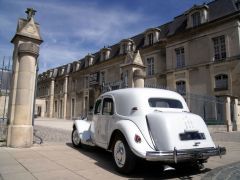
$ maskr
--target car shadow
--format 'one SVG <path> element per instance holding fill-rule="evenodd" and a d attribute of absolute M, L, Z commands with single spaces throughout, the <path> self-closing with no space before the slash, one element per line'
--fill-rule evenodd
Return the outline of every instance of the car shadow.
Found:
<path fill-rule="evenodd" d="M 156 162 L 150 162 L 142 160 L 138 160 L 137 165 L 134 172 L 133 171 L 130 175 L 126 175 L 120 174 L 115 170 L 111 153 L 103 149 L 96 147 L 92 147 L 86 146 L 79 148 L 74 148 L 72 144 L 73 143 L 66 143 L 66 145 L 75 149 L 81 153 L 92 159 L 96 161 L 95 164 L 101 168 L 119 176 L 124 177 L 130 179 L 170 179 L 174 178 L 185 179 L 193 179 L 193 177 L 200 174 L 204 174 L 210 171 L 212 169 L 206 168 L 202 169 L 204 170 L 196 171 L 182 168 L 180 172 L 174 169 L 168 170 L 163 171 L 162 166 L 160 163 Z"/>

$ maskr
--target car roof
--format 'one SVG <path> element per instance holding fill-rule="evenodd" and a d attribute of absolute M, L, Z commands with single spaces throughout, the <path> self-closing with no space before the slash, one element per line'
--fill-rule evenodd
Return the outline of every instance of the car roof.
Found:
<path fill-rule="evenodd" d="M 172 98 L 176 98 L 178 99 L 183 97 L 179 94 L 173 91 L 163 89 L 151 88 L 124 88 L 126 89 L 122 89 L 110 91 L 103 94 L 102 96 L 109 95 L 116 96 L 114 95 L 120 96 L 118 95 L 139 96 L 143 96 L 141 95 L 152 97 L 165 97 Z"/>

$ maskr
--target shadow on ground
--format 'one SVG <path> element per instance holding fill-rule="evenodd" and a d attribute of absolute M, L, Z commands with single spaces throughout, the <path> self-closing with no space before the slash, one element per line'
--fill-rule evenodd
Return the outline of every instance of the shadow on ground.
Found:
<path fill-rule="evenodd" d="M 81 153 L 96 161 L 96 165 L 116 175 L 131 179 L 139 178 L 142 179 L 169 179 L 173 178 L 186 179 L 192 179 L 194 175 L 195 176 L 199 174 L 204 174 L 210 171 L 211 169 L 206 168 L 200 171 L 196 171 L 182 168 L 181 171 L 173 170 L 163 171 L 161 167 L 162 167 L 161 164 L 154 162 L 141 161 L 141 160 L 138 161 L 137 166 L 134 172 L 130 175 L 123 175 L 118 173 L 114 168 L 113 160 L 112 157 L 111 152 L 109 152 L 97 147 L 85 147 L 79 148 L 77 149 L 72 146 L 72 143 L 66 143 L 67 146 L 72 147 L 72 148 L 77 150 Z"/>

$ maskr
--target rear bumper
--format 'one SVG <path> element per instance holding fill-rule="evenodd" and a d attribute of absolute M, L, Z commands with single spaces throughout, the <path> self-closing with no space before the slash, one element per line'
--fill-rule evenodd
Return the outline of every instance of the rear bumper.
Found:
<path fill-rule="evenodd" d="M 225 154 L 226 154 L 226 148 L 224 147 L 219 147 L 215 148 L 204 148 L 198 149 L 182 150 L 178 150 L 175 148 L 174 147 L 174 151 L 148 151 L 146 154 L 146 160 L 151 161 L 160 161 L 164 162 L 175 163 L 187 161 L 192 161 L 203 160 L 207 159 L 212 156 L 220 156 L 220 157 Z"/>

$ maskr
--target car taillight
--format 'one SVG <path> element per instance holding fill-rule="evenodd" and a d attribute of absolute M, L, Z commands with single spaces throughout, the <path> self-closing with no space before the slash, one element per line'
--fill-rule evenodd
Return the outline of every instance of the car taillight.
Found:
<path fill-rule="evenodd" d="M 141 143 L 141 137 L 138 135 L 136 133 L 134 139 L 136 143 Z"/>

